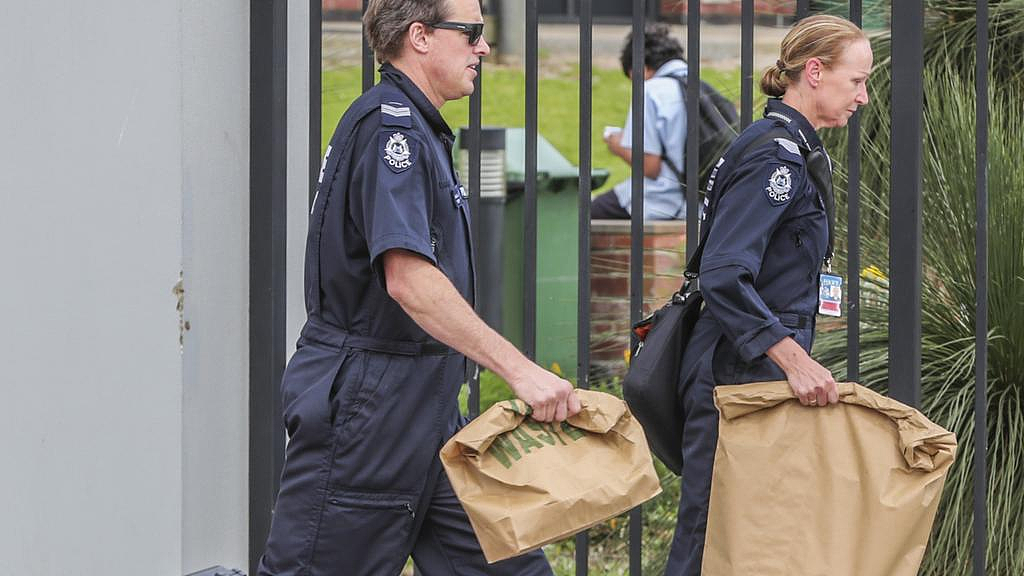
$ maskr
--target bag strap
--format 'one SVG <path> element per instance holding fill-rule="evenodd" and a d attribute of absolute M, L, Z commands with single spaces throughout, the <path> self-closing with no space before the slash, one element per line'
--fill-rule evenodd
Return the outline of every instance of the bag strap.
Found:
<path fill-rule="evenodd" d="M 809 174 L 818 192 L 828 218 L 828 246 L 825 258 L 825 264 L 830 270 L 834 247 L 834 201 L 831 178 L 831 166 L 826 153 L 819 148 L 809 152 L 802 145 L 800 148 L 807 164 Z M 699 277 L 699 268 L 705 245 L 712 226 L 717 205 L 725 191 L 724 189 L 717 197 L 709 196 L 709 204 L 706 210 L 708 217 L 707 223 L 703 227 L 698 245 L 684 269 L 684 279 L 678 294 L 685 294 L 691 281 Z M 747 144 L 740 150 L 730 156 L 730 160 L 745 155 L 748 150 L 757 148 L 780 137 L 790 139 L 791 135 L 783 126 L 776 126 Z"/>
<path fill-rule="evenodd" d="M 661 156 L 661 160 L 665 163 L 676 178 L 681 188 L 685 194 L 685 183 L 684 176 L 681 169 L 669 158 L 667 151 L 667 147 L 661 138 L 661 134 L 658 134 L 659 143 L 662 150 Z M 683 113 L 686 114 L 686 78 L 681 76 L 672 76 L 679 84 L 682 91 Z M 686 139 L 684 134 L 683 144 L 685 150 L 685 145 Z M 686 129 L 689 130 L 689 125 Z"/>
<path fill-rule="evenodd" d="M 701 85 L 698 91 L 698 100 L 697 104 L 698 108 L 698 125 L 701 123 L 700 120 L 705 112 L 716 114 L 723 124 L 729 125 L 733 124 L 711 100 L 704 94 L 703 89 L 707 86 L 709 90 L 713 90 L 710 86 L 701 81 Z M 667 147 L 662 144 L 662 153 L 661 158 L 677 178 L 681 188 L 685 189 L 684 173 L 681 167 L 677 167 L 673 161 L 667 156 Z M 687 98 L 689 75 L 684 76 L 673 76 L 679 85 L 684 106 L 684 113 L 689 110 Z M 701 107 L 701 105 L 707 97 L 709 106 Z M 691 128 L 687 123 L 687 133 Z M 686 139 L 684 133 L 684 151 Z"/>
<path fill-rule="evenodd" d="M 686 185 L 682 169 L 675 164 L 668 156 L 667 146 L 662 142 L 660 142 L 660 133 L 659 136 L 659 143 L 661 144 L 662 152 L 661 157 L 662 161 L 666 163 L 670 170 L 676 177 L 681 189 L 685 192 Z M 686 97 L 688 76 L 673 76 L 679 85 L 682 94 L 683 110 L 684 115 L 688 109 L 688 105 Z M 683 142 L 684 150 L 686 145 L 686 134 L 684 134 Z M 692 128 L 687 124 L 687 132 Z"/>
<path fill-rule="evenodd" d="M 831 263 L 834 256 L 835 201 L 831 173 L 831 162 L 826 153 L 821 147 L 809 152 L 805 157 L 809 174 L 817 189 L 828 219 L 828 245 L 824 260 L 827 271 L 831 274 Z"/>

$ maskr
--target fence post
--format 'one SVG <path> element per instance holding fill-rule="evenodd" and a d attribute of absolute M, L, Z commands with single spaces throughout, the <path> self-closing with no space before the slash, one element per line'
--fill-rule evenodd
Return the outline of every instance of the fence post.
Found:
<path fill-rule="evenodd" d="M 892 85 L 890 221 L 889 374 L 889 390 L 892 397 L 913 407 L 920 403 L 921 347 L 921 192 L 922 166 L 923 52 L 923 0 L 901 0 L 892 4 Z"/>
<path fill-rule="evenodd" d="M 861 143 L 860 112 L 856 112 L 849 120 L 848 129 L 848 150 L 847 230 L 847 381 L 859 381 L 860 339 L 859 335 L 860 307 L 859 283 L 860 275 L 860 199 Z M 862 26 L 862 0 L 850 0 L 850 20 L 858 26 Z"/>
<path fill-rule="evenodd" d="M 524 316 L 523 321 L 523 352 L 531 360 L 535 359 L 536 345 L 537 261 L 537 158 L 538 123 L 537 118 L 538 94 L 538 21 L 537 0 L 526 0 L 525 63 L 526 72 L 525 85 L 525 185 L 523 211 L 524 232 L 523 279 Z"/>
<path fill-rule="evenodd" d="M 577 387 L 584 389 L 589 389 L 590 353 L 589 341 L 591 324 L 590 309 L 590 260 L 591 220 L 592 122 L 592 27 L 593 21 L 592 0 L 579 0 L 579 55 L 580 67 L 579 102 L 579 179 L 578 183 L 579 207 L 578 279 L 577 346 Z M 589 531 L 583 531 L 575 537 L 575 576 L 587 576 L 589 572 Z"/>
<path fill-rule="evenodd" d="M 699 105 L 686 105 L 687 121 L 687 134 L 685 146 L 686 178 L 686 262 L 689 262 L 699 240 L 698 221 L 699 189 L 700 185 L 699 176 L 701 162 L 710 160 L 699 158 L 700 124 Z M 701 4 L 700 0 L 688 0 L 687 15 L 687 73 L 688 77 L 686 103 L 699 103 L 700 85 L 700 24 Z"/>
<path fill-rule="evenodd" d="M 285 363 L 286 303 L 286 210 L 287 46 L 287 1 L 274 0 L 270 2 L 252 1 L 250 7 L 251 46 L 250 67 L 250 296 L 249 381 L 250 391 L 249 414 L 249 562 L 250 573 L 255 573 L 270 527 L 273 506 L 284 461 L 284 433 L 278 389 Z"/>
<path fill-rule="evenodd" d="M 322 89 L 322 0 L 309 0 L 309 132 L 308 136 L 309 156 L 309 205 L 311 209 L 315 197 L 322 157 L 321 147 L 322 105 L 321 99 Z"/>
<path fill-rule="evenodd" d="M 629 292 L 630 296 L 630 326 L 640 320 L 642 314 L 643 298 L 644 190 L 643 152 L 644 116 L 644 35 L 646 8 L 646 0 L 634 0 L 632 20 L 632 88 L 631 181 L 631 236 Z M 642 573 L 642 546 L 643 513 L 641 504 L 629 512 L 629 575 L 638 576 Z M 631 350 L 635 348 L 635 338 L 631 333 Z"/>
<path fill-rule="evenodd" d="M 754 0 L 742 0 L 741 9 L 741 95 L 740 128 L 744 129 L 752 123 L 753 91 L 753 39 L 754 17 Z"/>

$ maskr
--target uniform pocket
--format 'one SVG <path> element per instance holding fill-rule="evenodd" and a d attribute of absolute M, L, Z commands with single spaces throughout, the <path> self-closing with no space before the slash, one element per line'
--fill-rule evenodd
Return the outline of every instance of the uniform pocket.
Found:
<path fill-rule="evenodd" d="M 337 376 L 331 393 L 331 408 L 332 422 L 342 441 L 355 435 L 367 420 L 372 417 L 375 405 L 380 403 L 380 398 L 386 395 L 391 383 L 387 377 L 392 359 L 392 355 L 372 352 L 360 352 L 347 363 Z"/>
<path fill-rule="evenodd" d="M 322 434 L 330 429 L 330 399 L 338 373 L 342 371 L 348 360 L 348 352 L 331 350 L 311 345 L 305 345 L 297 351 L 288 364 L 282 379 L 281 392 L 284 421 L 289 438 L 294 438 L 299 434 L 316 436 L 321 440 L 329 437 Z"/>
<path fill-rule="evenodd" d="M 803 228 L 798 228 L 794 230 L 793 236 L 795 245 L 806 264 L 808 270 L 807 275 L 808 280 L 813 281 L 816 269 L 815 265 L 817 260 L 813 253 L 812 245 L 812 239 L 808 232 Z"/>
<path fill-rule="evenodd" d="M 398 574 L 411 548 L 410 536 L 415 518 L 414 496 L 409 493 L 389 493 L 339 490 L 331 493 L 326 501 L 310 563 L 313 574 L 357 576 L 362 575 Z"/>

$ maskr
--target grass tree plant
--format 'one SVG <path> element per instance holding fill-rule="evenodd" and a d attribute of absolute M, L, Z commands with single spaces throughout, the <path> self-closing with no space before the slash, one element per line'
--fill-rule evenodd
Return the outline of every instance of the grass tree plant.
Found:
<path fill-rule="evenodd" d="M 970 573 L 972 558 L 973 481 L 975 364 L 975 237 L 976 227 L 975 182 L 974 1 L 930 0 L 925 53 L 924 143 L 922 165 L 922 412 L 957 434 L 961 449 L 949 477 L 921 574 L 931 576 Z M 989 173 L 989 323 L 987 387 L 988 395 L 988 574 L 1001 575 L 1024 574 L 1024 445 L 1024 279 L 1024 106 L 1024 76 L 1021 71 L 1020 48 L 1024 43 L 1024 1 L 1010 0 L 991 3 L 992 27 L 988 169 Z M 890 167 L 890 131 L 888 38 L 875 39 L 877 72 L 872 85 L 873 104 L 863 111 L 861 263 L 860 381 L 883 392 L 888 387 L 888 200 Z M 842 378 L 846 377 L 846 330 L 823 330 L 816 343 L 815 354 Z M 827 138 L 841 166 L 846 155 L 844 133 Z M 839 169 L 836 190 L 846 189 L 845 173 Z M 845 222 L 840 219 L 839 238 L 845 238 Z"/>

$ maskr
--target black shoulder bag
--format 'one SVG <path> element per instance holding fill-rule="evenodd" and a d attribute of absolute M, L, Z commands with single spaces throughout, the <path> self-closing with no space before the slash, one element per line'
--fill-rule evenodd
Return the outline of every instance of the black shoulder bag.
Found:
<path fill-rule="evenodd" d="M 698 286 L 699 267 L 704 248 L 713 220 L 715 206 L 725 190 L 723 190 L 709 207 L 706 225 L 702 229 L 699 243 L 686 266 L 682 286 L 663 307 L 633 326 L 632 331 L 637 343 L 631 354 L 629 369 L 623 381 L 623 396 L 633 414 L 642 425 L 652 452 L 673 472 L 680 475 L 682 468 L 682 436 L 684 419 L 679 400 L 678 384 L 682 357 L 703 305 L 703 299 Z M 829 219 L 829 244 L 827 259 L 831 259 L 833 241 L 830 168 L 824 154 L 816 151 L 805 156 L 810 174 L 819 192 L 828 196 L 828 201 L 824 202 Z M 781 127 L 769 131 L 752 141 L 733 157 L 741 157 L 748 150 L 765 144 L 778 137 L 790 138 L 789 133 Z M 822 168 L 827 172 L 827 191 L 823 190 L 825 180 L 821 172 Z"/>

